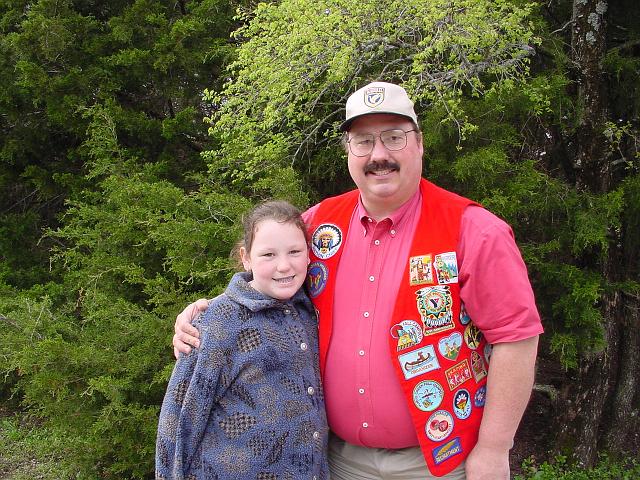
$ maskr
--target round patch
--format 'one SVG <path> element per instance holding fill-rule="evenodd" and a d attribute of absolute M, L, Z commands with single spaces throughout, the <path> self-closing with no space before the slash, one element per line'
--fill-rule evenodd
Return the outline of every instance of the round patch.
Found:
<path fill-rule="evenodd" d="M 463 303 L 462 302 L 459 317 L 460 322 L 462 325 L 466 325 L 471 321 L 470 316 L 469 316 Z"/>
<path fill-rule="evenodd" d="M 441 404 L 444 394 L 444 388 L 438 383 L 431 380 L 426 380 L 419 383 L 414 387 L 413 394 L 413 400 L 416 407 L 421 410 L 426 412 L 435 410 Z"/>
<path fill-rule="evenodd" d="M 485 403 L 486 395 L 486 385 L 482 385 L 476 392 L 474 398 L 474 405 L 477 407 L 483 407 Z"/>
<path fill-rule="evenodd" d="M 397 351 L 412 347 L 418 344 L 422 341 L 423 337 L 422 329 L 418 322 L 411 320 L 402 320 L 401 322 L 391 327 L 390 333 L 393 338 L 398 340 L 397 347 Z"/>
<path fill-rule="evenodd" d="M 470 416 L 472 407 L 471 402 L 470 393 L 465 389 L 460 389 L 455 393 L 453 401 L 453 411 L 456 417 L 460 419 L 465 419 Z"/>
<path fill-rule="evenodd" d="M 470 349 L 474 350 L 478 348 L 483 337 L 483 335 L 479 329 L 472 323 L 465 328 L 464 334 L 464 338 L 465 342 Z"/>
<path fill-rule="evenodd" d="M 310 297 L 313 298 L 317 297 L 324 289 L 327 283 L 328 277 L 328 271 L 324 263 L 317 261 L 309 264 L 306 281 Z"/>
<path fill-rule="evenodd" d="M 327 259 L 333 256 L 338 250 L 342 242 L 342 232 L 336 225 L 330 224 L 321 224 L 314 232 L 311 239 L 311 248 L 315 256 L 321 259 Z"/>
<path fill-rule="evenodd" d="M 484 347 L 484 356 L 487 363 L 488 364 L 489 364 L 491 355 L 492 353 L 492 349 L 493 349 L 492 345 L 487 343 Z"/>
<path fill-rule="evenodd" d="M 426 423 L 425 430 L 427 437 L 433 441 L 440 441 L 448 437 L 452 432 L 454 425 L 454 420 L 451 414 L 445 410 L 438 410 L 431 415 Z"/>

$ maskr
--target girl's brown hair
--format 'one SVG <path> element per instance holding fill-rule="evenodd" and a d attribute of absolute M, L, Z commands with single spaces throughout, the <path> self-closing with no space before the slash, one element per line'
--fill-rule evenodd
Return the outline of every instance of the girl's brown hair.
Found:
<path fill-rule="evenodd" d="M 232 253 L 233 257 L 242 265 L 239 253 L 242 246 L 248 254 L 251 250 L 256 230 L 259 223 L 265 220 L 273 220 L 279 223 L 289 223 L 299 228 L 303 233 L 306 240 L 308 241 L 308 234 L 306 226 L 301 216 L 300 210 L 287 201 L 277 200 L 271 200 L 259 204 L 243 217 L 243 237 L 237 244 Z"/>

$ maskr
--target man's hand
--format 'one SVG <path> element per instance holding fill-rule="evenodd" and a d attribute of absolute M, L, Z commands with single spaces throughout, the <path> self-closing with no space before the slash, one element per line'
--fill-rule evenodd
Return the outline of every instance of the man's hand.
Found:
<path fill-rule="evenodd" d="M 510 480 L 509 449 L 504 449 L 485 447 L 479 444 L 471 451 L 466 460 L 465 466 L 466 480 Z"/>
<path fill-rule="evenodd" d="M 198 330 L 192 326 L 191 322 L 198 314 L 207 309 L 209 302 L 205 299 L 200 299 L 195 302 L 187 306 L 176 318 L 174 329 L 175 333 L 173 339 L 174 354 L 177 360 L 180 352 L 187 354 L 190 353 L 192 346 L 198 348 L 200 343 Z"/>

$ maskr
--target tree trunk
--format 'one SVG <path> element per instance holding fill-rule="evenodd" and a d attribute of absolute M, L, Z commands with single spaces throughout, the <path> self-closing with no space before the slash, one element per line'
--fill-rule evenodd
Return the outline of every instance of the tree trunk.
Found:
<path fill-rule="evenodd" d="M 640 345 L 638 298 L 621 291 L 606 291 L 601 300 L 605 346 L 603 351 L 582 357 L 578 370 L 566 385 L 559 400 L 557 451 L 572 454 L 581 466 L 594 465 L 599 450 L 606 450 L 612 453 L 638 452 L 640 431 L 639 385 Z M 575 149 L 574 167 L 576 176 L 576 189 L 599 195 L 611 191 L 613 181 L 610 167 L 609 146 L 603 132 L 608 115 L 606 89 L 601 64 L 606 52 L 606 26 L 604 16 L 608 6 L 604 0 L 573 0 L 572 58 L 576 69 L 577 92 L 580 114 L 574 139 Z M 585 259 L 585 264 L 600 271 L 606 284 L 628 278 L 630 264 L 634 263 L 622 249 L 621 233 L 612 233 L 612 240 L 605 258 Z"/>

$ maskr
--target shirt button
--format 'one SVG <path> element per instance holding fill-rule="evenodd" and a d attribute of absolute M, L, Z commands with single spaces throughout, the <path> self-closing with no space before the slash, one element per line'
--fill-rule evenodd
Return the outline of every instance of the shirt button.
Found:
<path fill-rule="evenodd" d="M 367 428 L 368 427 L 368 423 L 367 422 L 363 422 L 362 425 L 363 428 Z"/>
<path fill-rule="evenodd" d="M 289 313 L 290 315 L 290 311 L 289 309 L 285 309 L 284 312 L 284 313 L 288 315 Z"/>
<path fill-rule="evenodd" d="M 380 245 L 380 240 L 375 240 L 374 243 L 376 245 Z"/>
<path fill-rule="evenodd" d="M 308 347 L 306 343 L 305 344 L 304 342 L 300 344 L 300 346 L 301 350 L 306 351 Z"/>
<path fill-rule="evenodd" d="M 367 318 L 370 316 L 370 313 L 368 312 L 364 312 L 363 315 L 366 319 Z"/>
<path fill-rule="evenodd" d="M 390 231 L 391 235 L 395 235 L 396 233 L 397 232 L 393 229 L 391 230 Z"/>
<path fill-rule="evenodd" d="M 317 431 L 316 430 L 313 434 L 313 438 L 315 439 L 319 439 L 320 437 L 320 433 Z"/>
<path fill-rule="evenodd" d="M 369 217 L 368 216 L 367 221 L 370 223 L 374 222 L 373 221 L 373 219 Z"/>
<path fill-rule="evenodd" d="M 365 392 L 366 391 L 362 388 L 361 387 L 358 391 L 360 394 L 364 394 Z"/>
<path fill-rule="evenodd" d="M 308 387 L 307 391 L 309 395 L 313 395 L 315 391 L 313 387 L 309 386 L 311 387 Z"/>
<path fill-rule="evenodd" d="M 369 281 L 373 282 L 375 279 L 375 277 L 374 276 L 370 276 L 369 279 Z"/>
<path fill-rule="evenodd" d="M 365 355 L 365 351 L 363 350 L 361 350 L 357 353 L 361 356 L 364 356 Z"/>

